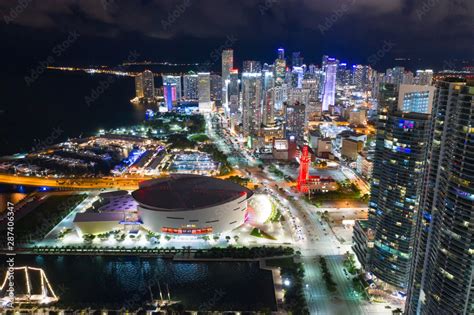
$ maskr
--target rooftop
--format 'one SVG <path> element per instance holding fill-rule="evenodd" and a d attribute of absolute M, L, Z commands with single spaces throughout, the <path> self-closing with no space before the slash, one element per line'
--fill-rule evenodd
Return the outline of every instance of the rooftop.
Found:
<path fill-rule="evenodd" d="M 232 182 L 210 177 L 188 174 L 178 175 L 174 174 L 167 178 L 151 180 L 141 183 L 140 188 L 132 193 L 133 198 L 144 207 L 153 210 L 171 211 L 178 210 L 191 210 L 219 205 L 233 200 L 244 195 L 250 196 L 254 193 L 246 188 Z"/>

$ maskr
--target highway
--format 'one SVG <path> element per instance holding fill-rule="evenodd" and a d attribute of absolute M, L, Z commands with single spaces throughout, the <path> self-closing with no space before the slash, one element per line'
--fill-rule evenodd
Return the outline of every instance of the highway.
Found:
<path fill-rule="evenodd" d="M 113 177 L 91 178 L 45 178 L 29 176 L 21 176 L 10 174 L 0 174 L 0 183 L 6 184 L 32 186 L 47 187 L 57 187 L 75 189 L 116 189 L 133 190 L 137 189 L 139 183 L 145 180 L 151 179 L 154 177 Z"/>

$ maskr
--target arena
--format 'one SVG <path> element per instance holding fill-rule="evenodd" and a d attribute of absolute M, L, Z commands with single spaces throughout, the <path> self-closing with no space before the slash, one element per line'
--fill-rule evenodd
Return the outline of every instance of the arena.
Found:
<path fill-rule="evenodd" d="M 170 177 L 143 182 L 138 190 L 131 193 L 138 205 L 138 212 L 144 227 L 154 232 L 191 235 L 214 234 L 235 229 L 245 222 L 247 214 L 247 201 L 254 195 L 252 191 L 235 183 L 210 177 L 185 174 L 187 175 L 171 175 Z"/>

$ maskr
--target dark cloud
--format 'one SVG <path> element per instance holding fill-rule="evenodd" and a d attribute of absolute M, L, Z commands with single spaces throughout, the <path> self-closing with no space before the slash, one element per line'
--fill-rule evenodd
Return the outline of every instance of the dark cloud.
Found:
<path fill-rule="evenodd" d="M 15 25 L 45 32 L 65 32 L 73 28 L 87 36 L 121 39 L 125 34 L 135 34 L 149 40 L 173 40 L 186 38 L 205 39 L 222 39 L 229 35 L 238 37 L 241 43 L 259 43 L 263 45 L 285 44 L 293 47 L 302 46 L 344 53 L 344 50 L 354 50 L 361 56 L 368 56 L 379 48 L 385 39 L 396 42 L 394 53 L 422 56 L 432 53 L 445 59 L 448 54 L 472 56 L 474 52 L 472 41 L 474 37 L 474 1 L 466 0 L 267 0 L 75 0 L 0 0 L 0 16 L 11 17 L 12 11 L 18 11 L 14 18 L 8 19 L 7 28 Z M 346 55 L 351 55 L 352 51 L 347 51 Z"/>

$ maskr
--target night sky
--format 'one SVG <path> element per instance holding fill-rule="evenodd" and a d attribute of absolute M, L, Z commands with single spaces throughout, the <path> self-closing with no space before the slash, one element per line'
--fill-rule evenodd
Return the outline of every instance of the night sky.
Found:
<path fill-rule="evenodd" d="M 31 67 L 51 54 L 53 48 L 67 39 L 69 32 L 77 32 L 80 36 L 68 48 L 54 59 L 54 65 L 68 65 L 72 63 L 81 65 L 116 64 L 125 59 L 131 50 L 137 50 L 144 60 L 185 62 L 214 60 L 213 53 L 224 45 L 234 48 L 238 67 L 243 59 L 256 59 L 265 62 L 273 62 L 278 47 L 284 47 L 289 57 L 292 51 L 300 51 L 306 62 L 320 63 L 322 54 L 326 53 L 348 62 L 369 64 L 368 59 L 378 52 L 381 56 L 373 66 L 382 70 L 386 67 L 395 65 L 394 58 L 411 58 L 409 66 L 430 66 L 438 69 L 459 59 L 473 60 L 474 52 L 474 0 L 291 0 L 141 0 L 0 0 L 0 7 L 2 47 L 7 55 L 2 58 L 3 69 L 11 71 Z M 217 71 L 220 60 L 215 63 L 214 67 Z M 391 48 L 383 50 L 387 42 Z"/>

